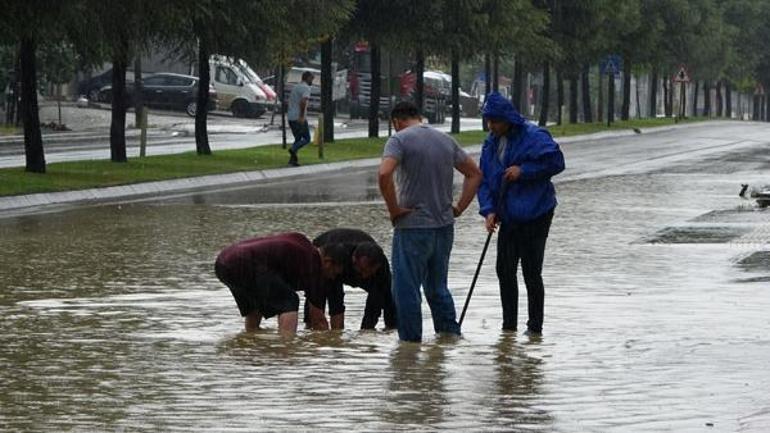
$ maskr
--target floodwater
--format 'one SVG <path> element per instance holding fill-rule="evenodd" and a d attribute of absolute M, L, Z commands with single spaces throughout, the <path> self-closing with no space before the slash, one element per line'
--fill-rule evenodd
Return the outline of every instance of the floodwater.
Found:
<path fill-rule="evenodd" d="M 343 226 L 365 228 L 389 250 L 391 230 L 371 170 L 163 200 L 91 207 L 0 220 L 0 384 L 0 429 L 4 431 L 407 431 L 706 432 L 770 432 L 770 251 L 770 210 L 761 211 L 736 196 L 741 182 L 761 180 L 769 165 L 753 156 L 767 144 L 652 165 L 626 174 L 565 176 L 557 186 L 560 199 L 545 258 L 546 318 L 543 338 L 502 332 L 492 247 L 473 296 L 460 341 L 433 337 L 427 307 L 424 311 L 426 336 L 424 344 L 399 344 L 395 332 L 357 330 L 365 298 L 359 289 L 347 290 L 347 329 L 341 333 L 300 331 L 294 339 L 279 337 L 274 319 L 264 321 L 264 330 L 246 335 L 229 291 L 213 275 L 213 261 L 220 249 L 239 238 L 297 229 L 312 237 L 328 228 Z M 475 204 L 457 223 L 449 280 L 458 312 L 462 307 L 485 237 Z M 580 158 L 580 145 L 564 146 L 568 157 Z M 520 330 L 527 315 L 521 288 Z"/>

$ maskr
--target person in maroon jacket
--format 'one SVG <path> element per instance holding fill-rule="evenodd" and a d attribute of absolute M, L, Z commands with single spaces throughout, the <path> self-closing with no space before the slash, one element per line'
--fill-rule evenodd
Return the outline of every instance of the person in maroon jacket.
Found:
<path fill-rule="evenodd" d="M 250 331 L 258 329 L 262 318 L 278 317 L 278 327 L 281 332 L 296 333 L 299 302 L 297 291 L 303 291 L 310 305 L 311 325 L 313 329 L 328 329 L 328 322 L 323 311 L 326 294 L 324 280 L 332 280 L 341 273 L 346 254 L 344 248 L 334 245 L 318 248 L 313 245 L 308 238 L 299 233 L 292 232 L 243 240 L 225 248 L 216 259 L 215 270 L 217 277 L 230 288 L 241 315 L 245 320 L 245 330 Z"/>

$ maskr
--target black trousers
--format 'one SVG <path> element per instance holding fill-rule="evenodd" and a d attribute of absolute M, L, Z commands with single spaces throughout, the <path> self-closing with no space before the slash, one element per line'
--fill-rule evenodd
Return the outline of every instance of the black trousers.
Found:
<path fill-rule="evenodd" d="M 496 268 L 499 281 L 503 315 L 503 329 L 512 330 L 517 329 L 518 296 L 517 268 L 520 261 L 527 292 L 529 319 L 527 323 L 527 329 L 536 332 L 542 332 L 544 309 L 544 287 L 542 277 L 542 270 L 545 247 L 553 215 L 553 209 L 546 214 L 532 221 L 524 223 L 502 223 L 499 231 L 497 246 L 497 259 Z"/>

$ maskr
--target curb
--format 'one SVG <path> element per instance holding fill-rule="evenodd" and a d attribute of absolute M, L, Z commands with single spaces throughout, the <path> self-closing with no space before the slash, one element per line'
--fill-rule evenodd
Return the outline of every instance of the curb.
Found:
<path fill-rule="evenodd" d="M 225 186 L 237 186 L 278 179 L 318 174 L 347 169 L 367 168 L 379 165 L 380 158 L 363 159 L 294 167 L 268 169 L 158 181 L 72 191 L 40 193 L 17 196 L 0 197 L 0 213 L 29 213 L 39 211 L 44 211 L 48 208 L 64 205 L 91 205 L 131 199 L 155 198 L 172 193 L 187 193 L 198 192 Z M 476 146 L 480 151 L 480 146 Z"/>

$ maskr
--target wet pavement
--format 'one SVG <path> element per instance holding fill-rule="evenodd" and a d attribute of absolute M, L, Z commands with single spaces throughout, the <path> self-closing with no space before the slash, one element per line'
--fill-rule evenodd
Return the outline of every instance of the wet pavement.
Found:
<path fill-rule="evenodd" d="M 389 250 L 390 230 L 371 169 L 139 202 L 79 208 L 61 212 L 0 219 L 0 337 L 1 429 L 8 431 L 377 431 L 736 432 L 770 432 L 770 374 L 766 371 L 770 354 L 770 213 L 737 196 L 741 183 L 767 183 L 770 125 L 729 123 L 634 137 L 565 144 L 567 170 L 556 183 L 560 200 L 545 257 L 546 317 L 542 339 L 503 331 L 491 247 L 465 320 L 463 340 L 442 340 L 427 333 L 423 345 L 399 344 L 395 332 L 358 332 L 364 297 L 359 289 L 347 290 L 347 330 L 340 332 L 301 332 L 292 340 L 277 336 L 275 320 L 267 320 L 263 331 L 245 335 L 229 291 L 214 277 L 212 261 L 223 246 L 247 236 L 297 229 L 312 236 L 332 227 L 351 226 L 365 228 Z M 475 204 L 457 222 L 449 282 L 459 311 L 486 237 Z M 522 327 L 527 303 L 520 302 Z M 431 329 L 427 307 L 425 329 Z"/>

